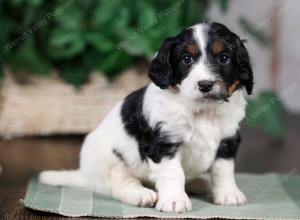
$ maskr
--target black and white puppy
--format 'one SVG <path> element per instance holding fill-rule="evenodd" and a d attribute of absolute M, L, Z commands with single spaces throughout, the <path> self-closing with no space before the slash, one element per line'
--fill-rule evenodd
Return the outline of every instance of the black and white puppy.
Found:
<path fill-rule="evenodd" d="M 153 82 L 147 86 L 130 94 L 122 102 L 118 103 L 98 127 L 87 136 L 83 144 L 80 156 L 80 169 L 72 171 L 45 171 L 41 173 L 40 180 L 45 183 L 56 185 L 63 185 L 85 187 L 93 190 L 101 194 L 109 195 L 124 202 L 141 206 L 152 206 L 156 205 L 156 209 L 165 212 L 182 212 L 191 210 L 191 203 L 185 191 L 185 184 L 206 172 L 210 171 L 212 195 L 215 203 L 223 205 L 238 205 L 246 202 L 246 198 L 236 185 L 234 174 L 234 158 L 240 143 L 239 124 L 245 115 L 246 102 L 244 96 L 244 89 L 251 95 L 253 84 L 253 76 L 248 54 L 242 40 L 222 24 L 216 23 L 201 23 L 185 29 L 177 36 L 165 39 L 149 68 L 149 77 Z M 144 181 L 154 183 L 155 191 L 142 185 Z"/>

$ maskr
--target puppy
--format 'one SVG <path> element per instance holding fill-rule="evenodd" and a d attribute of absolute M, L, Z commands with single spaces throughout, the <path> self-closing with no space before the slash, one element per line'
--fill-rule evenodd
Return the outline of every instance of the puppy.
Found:
<path fill-rule="evenodd" d="M 138 206 L 147 207 L 155 206 L 157 210 L 165 212 L 183 212 L 191 210 L 191 203 L 185 190 L 185 184 L 198 177 L 205 172 L 210 172 L 210 181 L 213 200 L 216 204 L 225 205 L 239 205 L 246 202 L 246 198 L 236 185 L 234 174 L 234 159 L 241 139 L 239 133 L 239 124 L 245 115 L 246 102 L 244 97 L 245 91 L 250 95 L 253 87 L 253 75 L 248 53 L 241 39 L 222 24 L 216 23 L 201 23 L 185 29 L 175 37 L 167 38 L 162 44 L 149 66 L 149 76 L 152 81 L 149 85 L 128 95 L 122 102 L 118 103 L 97 128 L 86 137 L 80 155 L 80 166 L 79 170 L 63 171 L 45 171 L 40 174 L 39 178 L 41 182 L 54 185 L 75 186 L 89 188 L 100 194 L 109 195 L 123 202 Z M 150 182 L 155 186 L 155 190 L 145 187 L 144 182 Z"/>

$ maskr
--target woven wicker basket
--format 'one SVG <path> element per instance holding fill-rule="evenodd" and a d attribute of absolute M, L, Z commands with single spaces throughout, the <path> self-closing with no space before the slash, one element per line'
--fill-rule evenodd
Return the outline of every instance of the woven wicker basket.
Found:
<path fill-rule="evenodd" d="M 95 128 L 101 121 L 113 106 L 130 92 L 148 83 L 145 71 L 138 70 L 134 67 L 122 73 L 117 79 L 109 83 L 104 74 L 94 73 L 90 75 L 89 83 L 85 85 L 78 91 L 72 86 L 65 83 L 56 76 L 58 74 L 51 74 L 51 77 L 39 77 L 35 76 L 30 78 L 30 83 L 23 85 L 16 82 L 10 73 L 7 72 L 1 89 L 0 108 L 0 136 L 6 138 L 35 135 L 68 134 L 84 134 Z"/>

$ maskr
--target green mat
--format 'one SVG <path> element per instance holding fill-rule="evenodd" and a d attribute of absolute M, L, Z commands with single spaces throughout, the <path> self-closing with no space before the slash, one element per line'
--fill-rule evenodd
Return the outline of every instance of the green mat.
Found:
<path fill-rule="evenodd" d="M 154 217 L 161 218 L 208 218 L 241 219 L 300 219 L 300 176 L 271 174 L 261 175 L 237 174 L 237 182 L 242 191 L 247 195 L 248 201 L 246 205 L 236 207 L 215 205 L 211 203 L 211 199 L 209 195 L 199 196 L 190 196 L 193 208 L 190 212 L 180 214 L 159 212 L 152 208 L 142 208 L 136 207 L 119 202 L 107 197 L 99 195 L 88 190 L 75 188 L 50 186 L 42 184 L 37 181 L 37 175 L 33 176 L 30 181 L 25 198 L 23 201 L 24 206 L 31 209 L 60 214 L 66 216 L 88 216 L 112 218 Z"/>

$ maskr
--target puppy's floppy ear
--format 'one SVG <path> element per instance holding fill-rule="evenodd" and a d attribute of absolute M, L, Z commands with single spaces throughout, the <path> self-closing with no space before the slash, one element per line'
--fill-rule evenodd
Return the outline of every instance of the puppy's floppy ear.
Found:
<path fill-rule="evenodd" d="M 237 42 L 238 55 L 239 75 L 240 80 L 242 85 L 245 86 L 248 95 L 252 94 L 253 84 L 253 73 L 251 64 L 250 60 L 249 55 L 245 46 L 244 45 L 245 40 L 242 40 L 238 39 Z"/>
<path fill-rule="evenodd" d="M 151 61 L 149 68 L 149 74 L 148 72 L 149 77 L 153 82 L 155 84 L 162 89 L 165 89 L 172 85 L 172 77 L 173 73 L 172 68 L 170 61 L 171 53 L 177 39 L 173 38 L 167 38 L 163 43 L 159 49 L 157 53 L 155 58 Z"/>

